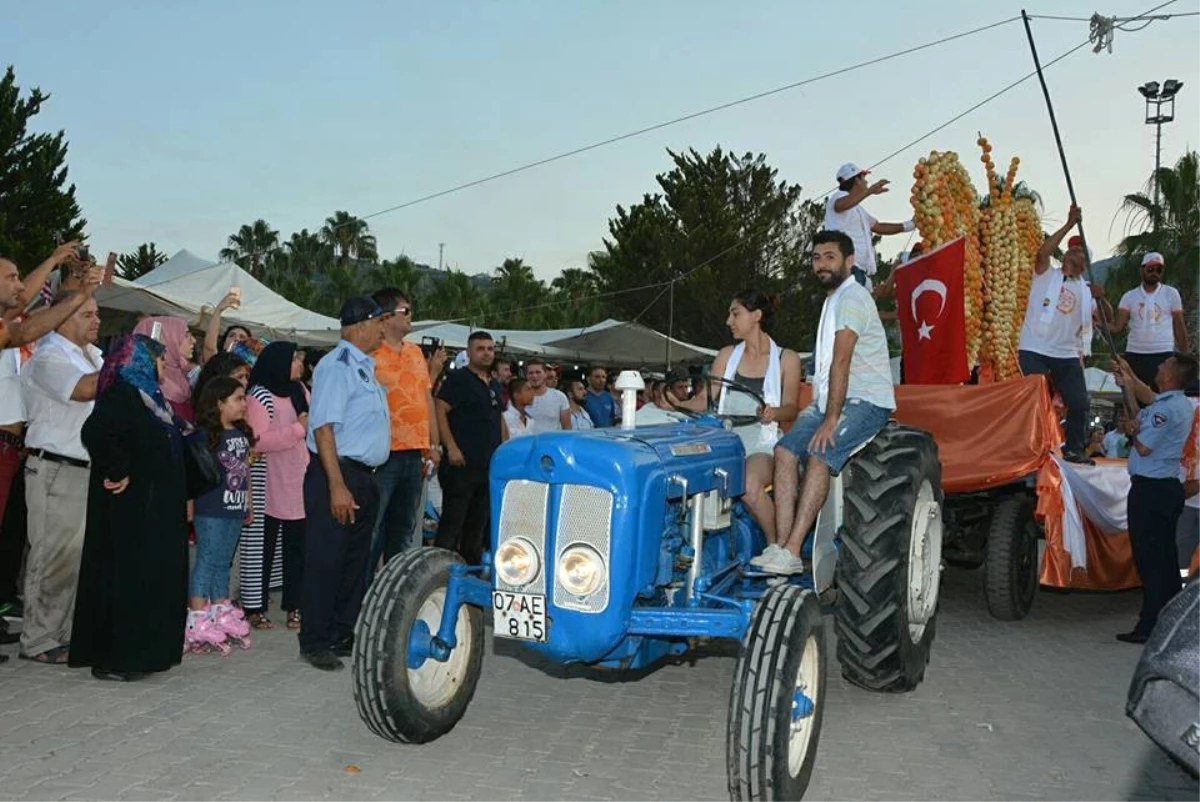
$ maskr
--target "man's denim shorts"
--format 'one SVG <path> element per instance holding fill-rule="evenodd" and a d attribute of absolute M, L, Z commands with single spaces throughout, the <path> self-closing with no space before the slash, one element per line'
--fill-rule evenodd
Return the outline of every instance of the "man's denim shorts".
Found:
<path fill-rule="evenodd" d="M 826 463 L 833 475 L 838 474 L 858 447 L 872 439 L 884 427 L 891 415 L 891 410 L 879 407 L 860 399 L 851 398 L 846 400 L 834 435 L 834 445 L 814 455 Z M 783 448 L 795 455 L 803 463 L 809 456 L 808 447 L 810 440 L 824 421 L 824 415 L 813 402 L 800 413 L 790 430 L 778 443 L 776 448 Z"/>

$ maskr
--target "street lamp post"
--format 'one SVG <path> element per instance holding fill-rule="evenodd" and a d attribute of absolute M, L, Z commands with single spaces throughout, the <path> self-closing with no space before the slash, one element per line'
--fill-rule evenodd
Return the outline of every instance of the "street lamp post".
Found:
<path fill-rule="evenodd" d="M 1184 84 L 1176 79 L 1168 79 L 1161 85 L 1156 81 L 1148 82 L 1137 89 L 1145 99 L 1145 124 L 1156 126 L 1156 147 L 1155 170 L 1153 179 L 1154 187 L 1154 204 L 1157 210 L 1160 201 L 1159 172 L 1161 165 L 1161 142 L 1162 124 L 1174 121 L 1174 105 L 1175 97 Z M 1157 229 L 1159 221 L 1155 219 L 1155 226 Z"/>

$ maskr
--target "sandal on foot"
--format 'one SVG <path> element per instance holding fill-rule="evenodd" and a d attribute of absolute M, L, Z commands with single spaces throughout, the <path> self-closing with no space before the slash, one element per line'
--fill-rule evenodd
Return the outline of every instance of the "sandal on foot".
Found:
<path fill-rule="evenodd" d="M 248 622 L 255 630 L 270 630 L 274 628 L 274 625 L 266 615 L 262 613 L 252 613 L 246 617 Z"/>
<path fill-rule="evenodd" d="M 299 610 L 293 610 L 288 612 L 286 625 L 289 630 L 298 630 L 301 626 L 301 616 Z"/>
<path fill-rule="evenodd" d="M 69 654 L 69 646 L 59 646 L 35 655 L 28 655 L 22 651 L 17 655 L 22 659 L 45 664 L 64 665 L 68 662 Z"/>

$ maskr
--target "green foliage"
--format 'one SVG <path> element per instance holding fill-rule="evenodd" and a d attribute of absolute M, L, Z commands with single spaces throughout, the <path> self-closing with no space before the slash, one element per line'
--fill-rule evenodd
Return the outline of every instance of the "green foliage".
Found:
<path fill-rule="evenodd" d="M 270 227 L 265 220 L 260 219 L 251 224 L 243 226 L 228 238 L 227 246 L 219 252 L 219 257 L 224 260 L 232 261 L 256 277 L 261 278 L 264 274 L 265 266 L 269 253 L 279 246 L 279 232 Z"/>
<path fill-rule="evenodd" d="M 169 256 L 157 250 L 155 243 L 142 243 L 134 252 L 123 254 L 118 257 L 116 273 L 127 280 L 134 280 L 148 273 L 167 260 Z"/>
<path fill-rule="evenodd" d="M 58 234 L 67 240 L 80 237 L 86 224 L 76 200 L 74 184 L 67 184 L 66 154 L 68 145 L 63 131 L 53 134 L 28 132 L 28 124 L 50 97 L 35 86 L 23 100 L 13 67 L 9 66 L 0 82 L 0 254 L 15 261 L 24 270 L 30 270 L 54 251 Z"/>
<path fill-rule="evenodd" d="M 745 288 L 783 295 L 783 306 L 772 335 L 780 342 L 801 349 L 812 344 L 823 294 L 816 291 L 806 255 L 809 241 L 823 220 L 823 208 L 818 201 L 800 201 L 801 187 L 777 179 L 777 171 L 767 165 L 764 155 L 735 156 L 717 148 L 706 156 L 693 150 L 683 153 L 669 152 L 675 168 L 656 177 L 662 193 L 646 194 L 641 202 L 627 209 L 618 205 L 616 217 L 610 220 L 604 251 L 592 255 L 589 268 L 614 317 L 639 321 L 661 331 L 672 330 L 678 339 L 714 347 L 729 343 L 730 335 L 725 323 L 730 298 Z M 630 288 L 674 281 L 674 291 L 660 286 L 616 295 Z"/>

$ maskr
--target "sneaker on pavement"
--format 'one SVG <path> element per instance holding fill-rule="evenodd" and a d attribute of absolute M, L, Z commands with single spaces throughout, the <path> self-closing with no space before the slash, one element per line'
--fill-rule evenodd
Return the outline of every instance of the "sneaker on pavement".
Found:
<path fill-rule="evenodd" d="M 344 666 L 343 662 L 330 648 L 312 652 L 301 652 L 300 657 L 314 667 L 320 670 L 327 671 L 334 671 L 341 670 Z"/>
<path fill-rule="evenodd" d="M 780 546 L 776 544 L 769 544 L 762 553 L 750 559 L 749 562 L 752 566 L 761 567 L 768 565 L 778 558 L 778 554 L 782 552 L 786 554 L 786 551 Z"/>

